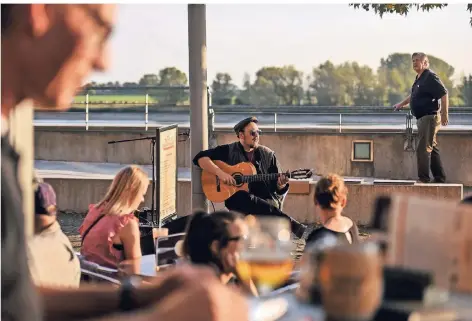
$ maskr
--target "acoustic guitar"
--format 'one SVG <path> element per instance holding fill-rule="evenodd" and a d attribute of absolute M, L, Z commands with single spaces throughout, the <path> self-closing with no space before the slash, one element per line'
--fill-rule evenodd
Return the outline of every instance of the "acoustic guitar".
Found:
<path fill-rule="evenodd" d="M 223 171 L 231 175 L 236 180 L 236 186 L 227 185 L 219 179 L 219 177 L 204 170 L 203 170 L 201 178 L 203 191 L 208 200 L 219 203 L 226 200 L 238 191 L 249 191 L 248 183 L 262 181 L 266 181 L 277 180 L 280 175 L 284 175 L 291 179 L 309 179 L 313 174 L 312 170 L 306 169 L 300 169 L 284 173 L 262 174 L 258 174 L 254 165 L 249 162 L 242 162 L 233 166 L 229 165 L 222 161 L 212 161 Z"/>

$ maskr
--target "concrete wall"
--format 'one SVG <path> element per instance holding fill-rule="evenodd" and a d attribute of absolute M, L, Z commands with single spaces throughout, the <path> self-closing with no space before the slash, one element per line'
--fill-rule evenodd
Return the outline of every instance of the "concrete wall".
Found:
<path fill-rule="evenodd" d="M 317 172 L 323 174 L 333 172 L 343 176 L 359 176 L 394 179 L 417 179 L 416 153 L 404 151 L 404 136 L 399 134 L 373 134 L 325 135 L 306 133 L 295 134 L 269 133 L 262 137 L 261 142 L 275 151 L 283 167 L 288 169 L 305 168 L 313 168 Z M 439 147 L 443 162 L 449 182 L 472 185 L 472 135 L 451 135 L 439 135 Z M 351 162 L 352 142 L 355 140 L 373 140 L 373 163 L 359 163 Z M 234 135 L 228 134 L 219 134 L 218 139 L 219 144 L 234 141 Z"/>
<path fill-rule="evenodd" d="M 460 201 L 462 197 L 462 185 L 431 185 L 423 184 L 414 186 L 396 185 L 385 186 L 363 184 L 361 185 L 348 185 L 349 191 L 348 202 L 344 213 L 363 225 L 370 221 L 376 196 L 394 193 L 404 193 L 420 195 L 436 199 L 442 199 Z M 87 211 L 89 204 L 98 202 L 105 194 L 112 180 L 82 179 L 53 179 L 43 178 L 53 186 L 57 194 L 58 206 L 60 210 L 64 210 L 82 213 Z M 317 220 L 314 204 L 314 184 L 306 182 L 292 182 L 292 192 L 287 195 L 284 205 L 284 211 L 298 220 L 311 223 Z M 191 190 L 189 181 L 179 181 L 177 187 L 178 203 L 177 208 L 178 214 L 182 216 L 191 213 Z M 142 206 L 151 207 L 150 189 L 145 198 L 145 202 Z M 223 204 L 216 204 L 216 209 L 221 208 Z"/>
<path fill-rule="evenodd" d="M 57 205 L 59 210 L 68 212 L 81 213 L 87 213 L 89 204 L 94 204 L 100 201 L 105 195 L 112 181 L 104 179 L 78 179 L 56 178 L 51 178 L 43 177 L 44 181 L 52 185 L 57 195 Z M 190 213 L 190 204 L 187 202 L 190 198 L 190 181 L 179 181 L 177 185 L 177 212 L 181 215 Z M 145 196 L 145 202 L 139 206 L 151 208 L 151 186 L 149 186 L 148 191 Z"/>
<path fill-rule="evenodd" d="M 390 195 L 393 193 L 405 193 L 411 195 L 416 195 L 441 200 L 453 200 L 458 202 L 462 199 L 463 193 L 462 185 L 457 184 L 437 185 L 428 184 L 406 185 L 382 185 L 361 184 L 357 185 L 348 185 L 348 199 L 344 214 L 356 221 L 362 224 L 366 224 L 370 222 L 373 214 L 375 201 L 378 196 L 385 195 Z M 318 219 L 317 211 L 314 205 L 314 194 L 315 184 L 310 184 L 309 193 L 288 194 L 284 206 L 284 211 L 292 215 L 303 222 L 312 222 Z"/>
<path fill-rule="evenodd" d="M 333 172 L 346 176 L 360 176 L 395 179 L 416 179 L 416 158 L 414 152 L 408 152 L 404 150 L 405 137 L 401 134 L 335 134 L 305 133 L 279 133 L 265 133 L 260 142 L 275 150 L 284 168 L 290 169 L 299 168 L 313 168 L 319 173 Z M 150 136 L 152 132 L 147 133 L 119 132 L 95 132 L 91 131 L 67 132 L 47 131 L 36 127 L 35 136 L 35 159 L 92 162 L 109 162 L 127 164 L 150 164 L 150 146 L 149 141 L 142 141 L 107 145 L 108 141 Z M 454 183 L 461 183 L 467 186 L 472 186 L 472 135 L 458 134 L 440 134 L 438 138 L 440 151 L 449 182 Z M 374 163 L 351 163 L 352 140 L 373 140 Z M 191 160 L 189 139 L 178 144 L 178 167 L 190 167 Z M 217 139 L 219 144 L 226 143 L 234 141 L 235 137 L 233 133 L 217 132 Z"/>
<path fill-rule="evenodd" d="M 156 135 L 151 131 L 144 133 L 135 132 L 85 131 L 52 131 L 37 129 L 35 131 L 35 160 L 63 161 L 86 162 L 116 163 L 125 164 L 138 164 L 140 165 L 151 164 L 151 140 L 146 140 L 108 144 L 108 142 L 120 140 L 142 138 Z M 189 167 L 190 161 L 190 147 L 189 140 L 184 141 L 186 137 L 178 137 L 183 141 L 178 143 L 178 167 Z"/>

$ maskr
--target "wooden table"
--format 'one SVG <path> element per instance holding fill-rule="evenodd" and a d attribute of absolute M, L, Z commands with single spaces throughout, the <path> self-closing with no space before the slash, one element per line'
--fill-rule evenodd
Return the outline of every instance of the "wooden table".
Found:
<path fill-rule="evenodd" d="M 280 312 L 281 302 L 286 302 L 287 306 L 287 312 L 276 320 L 281 321 L 299 319 L 323 320 L 324 314 L 322 307 L 318 305 L 308 305 L 297 301 L 294 295 L 295 289 L 297 288 L 296 283 L 287 287 L 277 290 L 270 296 L 262 298 L 250 298 L 251 312 L 253 316 L 252 320 L 256 321 L 262 318 L 263 314 L 270 313 L 270 308 L 274 309 L 275 313 Z M 472 294 L 449 293 L 449 299 L 440 306 L 446 308 L 453 308 L 459 316 L 461 321 L 472 321 Z M 141 276 L 145 279 L 159 276 L 159 272 L 156 268 L 156 264 L 155 255 L 147 255 L 138 260 L 129 261 L 134 265 L 136 275 Z M 409 305 L 417 303 L 397 303 Z"/>
<path fill-rule="evenodd" d="M 324 321 L 325 314 L 321 305 L 309 304 L 302 303 L 297 300 L 295 294 L 296 286 L 289 286 L 274 292 L 274 294 L 264 298 L 249 298 L 250 306 L 251 320 L 255 321 L 264 320 L 264 317 L 280 314 L 283 307 L 286 306 L 286 312 L 275 320 L 279 321 L 302 320 Z M 436 311 L 451 309 L 457 314 L 457 320 L 464 321 L 472 321 L 472 294 L 450 293 L 447 301 L 435 307 Z M 420 303 L 410 302 L 395 302 L 394 304 L 398 305 L 411 306 L 415 305 L 418 311 L 424 309 Z M 371 321 L 382 321 L 378 317 Z M 394 303 L 387 303 L 390 305 Z"/>

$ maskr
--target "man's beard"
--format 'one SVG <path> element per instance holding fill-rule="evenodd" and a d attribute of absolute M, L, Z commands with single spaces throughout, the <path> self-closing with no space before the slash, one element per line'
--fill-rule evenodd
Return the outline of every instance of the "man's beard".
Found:
<path fill-rule="evenodd" d="M 251 142 L 253 143 L 249 144 L 249 147 L 252 148 L 256 148 L 258 144 L 258 142 Z"/>

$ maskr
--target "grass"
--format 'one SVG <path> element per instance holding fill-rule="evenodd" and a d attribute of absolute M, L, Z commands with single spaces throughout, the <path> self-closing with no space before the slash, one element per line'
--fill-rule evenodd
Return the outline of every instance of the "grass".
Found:
<path fill-rule="evenodd" d="M 106 109 L 110 108 L 115 109 L 121 109 L 126 110 L 135 107 L 143 107 L 146 101 L 145 94 L 132 94 L 130 95 L 89 95 L 89 108 L 96 109 Z M 85 95 L 77 95 L 74 99 L 71 105 L 71 108 L 80 109 L 85 109 L 86 97 Z M 154 106 L 161 103 L 158 96 L 154 95 L 149 95 L 148 99 L 148 103 Z M 189 106 L 189 100 L 177 103 L 180 106 Z"/>
<path fill-rule="evenodd" d="M 89 95 L 89 104 L 106 103 L 108 104 L 113 103 L 140 103 L 142 104 L 146 102 L 145 95 Z M 85 104 L 86 100 L 86 95 L 79 95 L 74 98 L 73 104 Z M 149 96 L 148 100 L 150 104 L 151 103 L 156 103 L 159 101 L 155 97 Z"/>

